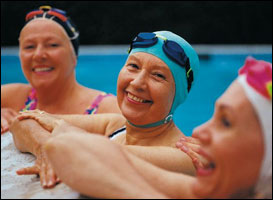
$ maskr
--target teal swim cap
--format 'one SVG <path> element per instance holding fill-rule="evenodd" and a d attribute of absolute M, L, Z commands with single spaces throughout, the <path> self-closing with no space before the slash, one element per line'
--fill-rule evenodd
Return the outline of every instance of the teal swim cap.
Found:
<path fill-rule="evenodd" d="M 163 61 L 170 68 L 175 84 L 175 94 L 172 106 L 170 111 L 168 115 L 162 120 L 151 124 L 143 125 L 135 125 L 129 122 L 131 124 L 137 127 L 146 128 L 158 126 L 164 123 L 171 121 L 174 112 L 179 105 L 185 101 L 189 93 L 188 89 L 187 74 L 186 69 L 169 58 L 166 54 L 163 49 L 164 39 L 161 38 L 165 38 L 168 40 L 173 41 L 180 45 L 189 59 L 190 67 L 193 73 L 193 82 L 195 81 L 199 70 L 199 59 L 197 54 L 191 45 L 181 37 L 169 31 L 158 31 L 154 32 L 158 37 L 157 43 L 151 46 L 145 47 L 137 47 L 132 49 L 129 55 L 139 52 L 149 53 L 157 57 Z"/>

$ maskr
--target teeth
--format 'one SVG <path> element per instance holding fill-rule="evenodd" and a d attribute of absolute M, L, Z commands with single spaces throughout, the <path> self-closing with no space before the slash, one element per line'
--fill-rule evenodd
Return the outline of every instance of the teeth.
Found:
<path fill-rule="evenodd" d="M 142 103 L 146 101 L 144 100 L 139 98 L 129 93 L 128 92 L 128 97 L 133 100 L 137 102 L 138 102 Z"/>
<path fill-rule="evenodd" d="M 33 71 L 36 72 L 42 72 L 49 71 L 53 69 L 52 67 L 47 67 L 43 68 L 34 68 Z"/>

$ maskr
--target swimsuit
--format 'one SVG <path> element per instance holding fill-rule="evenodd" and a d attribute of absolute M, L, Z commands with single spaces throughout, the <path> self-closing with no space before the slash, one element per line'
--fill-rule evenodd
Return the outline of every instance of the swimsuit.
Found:
<path fill-rule="evenodd" d="M 126 126 L 123 127 L 117 130 L 110 135 L 108 136 L 110 140 L 112 140 L 118 136 L 124 134 L 126 134 Z"/>
<path fill-rule="evenodd" d="M 92 115 L 97 113 L 100 102 L 106 97 L 110 96 L 114 96 L 112 94 L 108 94 L 104 92 L 100 93 L 102 94 L 99 94 L 89 107 L 85 110 L 84 114 Z M 28 110 L 35 110 L 37 106 L 37 100 L 38 102 L 36 95 L 36 90 L 33 88 L 32 88 L 26 101 L 25 100 L 25 105 L 21 110 L 22 112 Z"/>

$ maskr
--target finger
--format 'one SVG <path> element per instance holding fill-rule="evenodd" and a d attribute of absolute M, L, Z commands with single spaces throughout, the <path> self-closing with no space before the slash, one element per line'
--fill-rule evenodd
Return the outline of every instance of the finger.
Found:
<path fill-rule="evenodd" d="M 1 128 L 7 128 L 8 126 L 9 125 L 7 120 L 6 119 L 6 118 L 1 117 Z"/>
<path fill-rule="evenodd" d="M 35 166 L 30 167 L 22 168 L 16 171 L 17 174 L 20 175 L 26 175 L 39 174 L 39 169 Z"/>
<path fill-rule="evenodd" d="M 199 160 L 200 157 L 199 154 L 198 154 L 194 151 L 192 149 L 188 149 L 187 154 L 188 155 L 189 155 L 192 160 L 196 160 L 195 159 Z"/>
<path fill-rule="evenodd" d="M 195 138 L 191 137 L 186 137 L 182 136 L 179 140 L 181 142 L 185 142 L 189 143 L 196 144 L 200 145 L 201 144 L 199 140 Z"/>
<path fill-rule="evenodd" d="M 56 175 L 56 182 L 59 183 L 61 182 L 60 178 Z"/>
<path fill-rule="evenodd" d="M 57 177 L 50 165 L 48 165 L 47 172 L 47 188 L 49 188 L 53 187 L 58 183 L 57 181 Z"/>
<path fill-rule="evenodd" d="M 42 187 L 45 188 L 47 187 L 47 180 L 46 171 L 46 167 L 44 162 L 41 163 L 40 178 L 40 182 Z"/>
<path fill-rule="evenodd" d="M 176 142 L 176 147 L 180 149 L 183 145 L 182 140 L 181 142 L 180 140 Z"/>
<path fill-rule="evenodd" d="M 17 116 L 18 121 L 19 120 L 30 119 L 35 119 L 35 115 L 34 117 L 33 114 L 26 114 L 24 113 Z"/>
<path fill-rule="evenodd" d="M 187 137 L 186 141 L 191 143 L 200 145 L 201 143 L 198 139 L 191 137 Z"/>
<path fill-rule="evenodd" d="M 1 118 L 1 134 L 2 134 L 9 130 L 9 125 L 6 119 L 5 118 Z"/>
<path fill-rule="evenodd" d="M 195 144 L 186 142 L 182 142 L 182 144 L 193 151 L 196 151 L 194 152 L 199 153 L 200 149 L 200 145 Z"/>
<path fill-rule="evenodd" d="M 2 128 L 1 126 L 1 135 L 8 131 L 10 129 L 6 127 L 7 128 Z"/>
<path fill-rule="evenodd" d="M 196 158 L 194 160 L 193 158 L 193 163 L 196 168 L 204 168 L 204 165 L 201 161 Z"/>
<path fill-rule="evenodd" d="M 3 134 L 9 130 L 9 128 L 7 127 L 2 128 L 1 126 L 1 134 Z"/>
<path fill-rule="evenodd" d="M 194 158 L 198 158 L 199 159 L 201 157 L 198 152 L 199 152 L 199 145 L 190 144 L 190 145 L 186 143 L 182 142 L 180 148 L 183 152 L 187 153 L 191 158 L 193 160 Z"/>

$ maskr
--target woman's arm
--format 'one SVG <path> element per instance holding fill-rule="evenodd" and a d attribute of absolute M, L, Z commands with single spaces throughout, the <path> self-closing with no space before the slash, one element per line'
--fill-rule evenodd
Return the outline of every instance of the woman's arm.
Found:
<path fill-rule="evenodd" d="M 1 134 L 9 130 L 9 127 L 12 122 L 18 114 L 18 112 L 23 106 L 27 96 L 27 94 L 30 88 L 30 86 L 25 84 L 8 84 L 4 85 L 1 85 Z"/>
<path fill-rule="evenodd" d="M 41 184 L 44 188 L 53 187 L 59 180 L 53 170 L 45 154 L 43 146 L 46 141 L 51 137 L 51 134 L 40 126 L 36 121 L 30 119 L 21 121 L 21 122 L 16 119 L 12 124 L 10 130 L 13 136 L 14 143 L 18 150 L 22 152 L 27 152 L 31 153 L 36 156 L 36 161 L 34 166 L 23 168 L 16 171 L 18 175 L 32 174 L 36 174 L 40 176 L 40 180 Z"/>
<path fill-rule="evenodd" d="M 120 128 L 125 125 L 126 121 L 124 117 L 120 114 L 109 113 L 105 114 L 87 115 L 62 115 L 50 114 L 43 111 L 35 110 L 33 111 L 28 111 L 21 113 L 18 117 L 19 120 L 29 119 L 33 119 L 40 123 L 40 125 L 44 127 L 46 129 L 51 132 L 55 127 L 57 125 L 56 121 L 61 119 L 72 125 L 80 128 L 83 129 L 88 132 L 92 133 L 96 133 L 108 136 L 109 135 L 116 130 Z"/>
<path fill-rule="evenodd" d="M 125 145 L 124 148 L 131 153 L 157 166 L 170 171 L 182 173 L 194 176 L 196 172 L 196 170 L 190 157 L 185 153 L 178 149 L 172 147 L 158 146 L 141 146 L 129 145 Z"/>
<path fill-rule="evenodd" d="M 157 167 L 143 160 L 132 154 L 121 146 L 105 138 L 98 135 L 79 134 L 72 131 L 70 134 L 63 135 L 59 135 L 47 141 L 45 147 L 46 153 L 52 164 L 54 169 L 59 177 L 68 185 L 81 193 L 92 197 L 107 198 L 190 198 L 194 197 L 191 192 L 191 184 L 194 179 L 193 177 L 177 173 L 167 171 Z"/>
<path fill-rule="evenodd" d="M 21 151 L 22 152 L 29 152 L 37 156 L 38 152 L 38 148 L 39 150 L 41 146 L 50 136 L 50 133 L 44 129 L 35 121 L 30 119 L 28 120 L 20 121 L 17 119 L 15 119 L 12 124 L 10 128 L 11 134 L 12 132 L 14 142 L 17 149 Z"/>
<path fill-rule="evenodd" d="M 126 120 L 121 114 L 111 113 L 103 113 L 105 114 L 85 115 L 53 115 L 61 119 L 62 119 L 69 123 L 86 131 L 92 133 L 97 133 L 108 136 L 118 129 L 124 126 L 125 126 Z"/>

